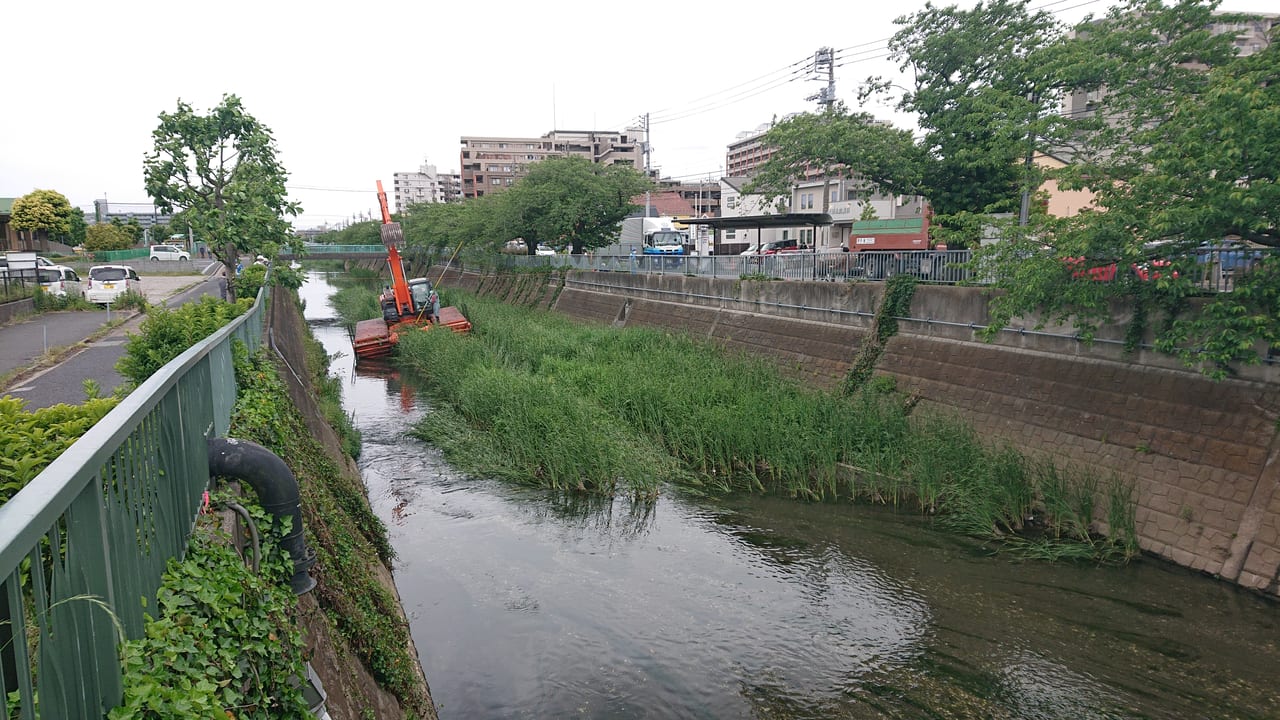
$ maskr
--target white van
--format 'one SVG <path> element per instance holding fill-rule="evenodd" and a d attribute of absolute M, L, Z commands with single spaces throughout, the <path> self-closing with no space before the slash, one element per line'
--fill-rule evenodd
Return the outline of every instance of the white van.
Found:
<path fill-rule="evenodd" d="M 150 248 L 150 253 L 149 257 L 151 261 L 172 260 L 190 260 L 190 254 L 178 246 L 170 245 L 152 245 Z"/>
<path fill-rule="evenodd" d="M 77 273 L 71 267 L 54 265 L 49 267 L 41 267 L 37 269 L 39 282 L 44 291 L 56 297 L 79 297 L 83 295 L 83 285 Z"/>
<path fill-rule="evenodd" d="M 115 302 L 120 296 L 129 291 L 141 292 L 141 280 L 132 267 L 121 265 L 103 265 L 91 267 L 88 274 L 87 285 L 84 292 L 85 299 L 90 303 L 107 304 Z"/>

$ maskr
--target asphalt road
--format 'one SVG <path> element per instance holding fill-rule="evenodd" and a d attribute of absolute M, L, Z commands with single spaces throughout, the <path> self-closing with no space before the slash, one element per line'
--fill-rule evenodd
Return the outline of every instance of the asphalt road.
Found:
<path fill-rule="evenodd" d="M 82 382 L 87 379 L 96 380 L 105 396 L 125 381 L 115 370 L 115 364 L 123 355 L 128 333 L 136 333 L 143 316 L 135 313 L 130 320 L 79 349 L 71 348 L 71 354 L 56 365 L 20 376 L 6 387 L 0 388 L 0 393 L 24 400 L 28 411 L 61 403 L 78 404 L 86 400 Z M 106 312 L 59 312 L 41 314 L 23 322 L 0 327 L 0 376 L 35 365 L 47 349 L 64 349 L 81 343 L 104 326 L 108 320 Z M 143 276 L 144 291 L 150 302 L 176 306 L 205 295 L 219 296 L 218 287 L 212 279 L 200 276 Z"/>

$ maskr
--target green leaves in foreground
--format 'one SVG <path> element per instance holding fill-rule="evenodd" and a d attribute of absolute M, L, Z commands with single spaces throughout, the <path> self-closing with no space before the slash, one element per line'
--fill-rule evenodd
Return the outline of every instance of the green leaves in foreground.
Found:
<path fill-rule="evenodd" d="M 148 618 L 144 637 L 125 644 L 124 702 L 107 715 L 112 720 L 131 718 L 311 718 L 297 680 L 305 676 L 302 643 L 289 614 L 296 601 L 288 586 L 289 563 L 271 542 L 264 549 L 263 576 L 254 575 L 225 538 L 206 527 L 195 532 L 184 562 L 171 561 L 158 594 L 159 618 Z"/>
<path fill-rule="evenodd" d="M 61 404 L 32 411 L 25 410 L 25 401 L 8 396 L 0 397 L 0 505 L 5 502 L 29 482 L 100 419 L 118 404 L 119 398 L 91 398 L 82 405 L 76 406 Z"/>

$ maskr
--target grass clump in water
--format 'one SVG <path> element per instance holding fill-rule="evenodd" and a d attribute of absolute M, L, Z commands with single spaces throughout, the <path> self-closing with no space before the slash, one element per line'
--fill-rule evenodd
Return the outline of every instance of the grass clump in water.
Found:
<path fill-rule="evenodd" d="M 553 488 L 612 492 L 620 486 L 640 495 L 653 495 L 664 479 L 696 492 L 772 492 L 807 500 L 868 499 L 879 502 L 914 505 L 957 530 L 980 537 L 1013 539 L 1034 531 L 1036 553 L 1049 544 L 1071 544 L 1094 556 L 1132 553 L 1132 504 L 1117 496 L 1106 513 L 1117 520 L 1119 543 L 1098 543 L 1093 515 L 1082 511 L 1085 501 L 1099 494 L 1082 476 L 1056 477 L 1050 466 L 1032 463 L 1012 449 L 987 447 L 967 424 L 953 418 L 912 411 L 888 384 L 872 382 L 851 396 L 814 391 L 781 375 L 775 366 L 755 357 L 729 354 L 707 342 L 655 329 L 582 325 L 555 314 L 469 296 L 465 313 L 475 326 L 469 336 L 443 332 L 407 333 L 399 344 L 400 361 L 415 369 L 448 412 L 429 414 L 417 430 L 466 468 Z"/>
<path fill-rule="evenodd" d="M 353 284 L 340 289 L 330 297 L 330 302 L 334 309 L 345 325 L 352 327 L 359 321 L 369 319 L 382 318 L 382 311 L 378 299 L 377 293 L 365 286 Z"/>

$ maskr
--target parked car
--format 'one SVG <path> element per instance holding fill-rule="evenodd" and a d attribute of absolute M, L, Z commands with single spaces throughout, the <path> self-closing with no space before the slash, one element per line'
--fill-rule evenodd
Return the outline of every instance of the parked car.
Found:
<path fill-rule="evenodd" d="M 785 239 L 767 242 L 751 246 L 746 250 L 740 253 L 740 255 L 767 255 L 776 254 L 781 251 L 788 250 L 795 250 L 799 248 L 797 240 L 793 239 Z"/>
<path fill-rule="evenodd" d="M 49 259 L 42 256 L 36 256 L 36 269 L 58 267 L 58 265 Z M 8 261 L 6 257 L 0 255 L 0 275 L 8 275 Z"/>
<path fill-rule="evenodd" d="M 1225 274 L 1238 274 L 1250 271 L 1256 268 L 1268 254 L 1267 250 L 1253 247 L 1242 241 L 1225 240 L 1225 241 L 1203 243 L 1195 249 L 1196 262 L 1203 264 L 1209 264 L 1216 263 L 1220 271 Z"/>
<path fill-rule="evenodd" d="M 141 280 L 132 267 L 121 265 L 102 265 L 90 267 L 84 293 L 85 299 L 90 303 L 107 304 L 115 302 L 120 296 L 129 291 L 141 292 Z"/>
<path fill-rule="evenodd" d="M 170 245 L 151 245 L 149 257 L 151 261 L 174 260 L 190 260 L 190 254 L 178 246 Z"/>
<path fill-rule="evenodd" d="M 541 256 L 548 256 L 555 255 L 556 251 L 552 248 L 544 244 L 540 244 L 536 247 L 535 254 Z"/>
<path fill-rule="evenodd" d="M 1069 267 L 1073 279 L 1085 279 L 1097 282 L 1112 282 L 1117 279 L 1118 265 L 1114 262 L 1089 262 L 1082 256 L 1063 258 L 1064 263 Z M 1177 279 L 1179 274 L 1169 259 L 1158 258 L 1145 262 L 1130 264 L 1130 269 L 1139 280 L 1146 281 L 1155 280 L 1165 276 Z"/>
<path fill-rule="evenodd" d="M 901 274 L 911 275 L 924 280 L 938 280 L 943 278 L 948 259 L 946 251 L 922 250 L 865 250 L 857 253 L 855 263 L 863 275 L 876 280 L 885 279 Z"/>
<path fill-rule="evenodd" d="M 38 267 L 37 272 L 40 285 L 47 293 L 59 297 L 83 297 L 83 284 L 77 273 L 71 267 L 54 265 L 50 267 Z"/>
<path fill-rule="evenodd" d="M 817 278 L 826 280 L 845 279 L 864 276 L 866 270 L 858 263 L 854 253 L 850 252 L 847 246 L 820 248 L 816 250 L 817 256 L 815 267 Z"/>

